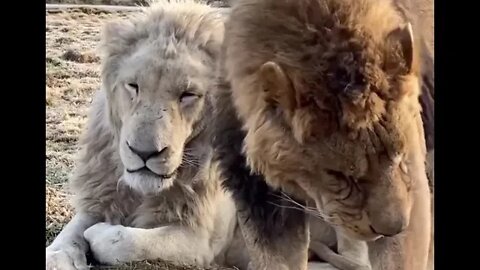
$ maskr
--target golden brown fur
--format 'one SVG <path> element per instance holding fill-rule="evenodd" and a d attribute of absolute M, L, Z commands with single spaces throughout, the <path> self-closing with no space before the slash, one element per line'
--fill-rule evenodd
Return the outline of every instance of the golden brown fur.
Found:
<path fill-rule="evenodd" d="M 231 84 L 234 105 L 246 133 L 244 149 L 248 163 L 254 172 L 262 174 L 269 185 L 305 200 L 317 208 L 323 218 L 353 239 L 373 241 L 383 235 L 393 236 L 370 243 L 370 252 L 373 269 L 426 269 L 428 250 L 430 243 L 430 196 L 424 165 L 426 152 L 419 100 L 419 74 L 418 43 L 412 42 L 408 24 L 389 0 L 309 0 L 299 1 L 277 0 L 238 0 L 235 5 L 226 28 L 225 49 L 225 67 L 227 79 Z"/>
<path fill-rule="evenodd" d="M 214 70 L 217 56 L 223 39 L 224 19 L 219 12 L 207 6 L 188 1 L 160 1 L 132 19 L 107 24 L 102 35 L 102 88 L 95 96 L 87 126 L 80 143 L 81 149 L 74 174 L 70 180 L 76 216 L 47 250 L 47 269 L 86 269 L 85 253 L 89 248 L 100 262 L 109 264 L 148 259 L 161 259 L 183 264 L 209 265 L 213 262 L 224 263 L 236 228 L 235 207 L 229 193 L 221 188 L 217 165 L 211 161 L 211 148 L 204 128 L 211 111 L 211 90 L 215 83 Z"/>

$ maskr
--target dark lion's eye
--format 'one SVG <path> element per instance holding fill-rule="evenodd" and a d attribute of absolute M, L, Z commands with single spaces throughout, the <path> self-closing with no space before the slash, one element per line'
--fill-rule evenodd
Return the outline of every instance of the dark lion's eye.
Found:
<path fill-rule="evenodd" d="M 345 174 L 341 172 L 333 170 L 326 170 L 326 173 L 333 177 L 337 179 L 344 180 L 348 180 L 354 182 L 358 182 L 359 180 L 351 176 Z"/>
<path fill-rule="evenodd" d="M 326 170 L 326 173 L 334 177 L 343 179 L 347 178 L 343 173 L 338 171 L 332 170 Z"/>

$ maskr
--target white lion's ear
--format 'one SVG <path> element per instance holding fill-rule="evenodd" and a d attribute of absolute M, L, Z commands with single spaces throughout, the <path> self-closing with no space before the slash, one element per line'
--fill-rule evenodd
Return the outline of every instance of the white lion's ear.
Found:
<path fill-rule="evenodd" d="M 222 27 L 218 27 L 216 31 L 212 32 L 209 37 L 207 42 L 205 43 L 203 47 L 206 52 L 214 59 L 216 59 L 220 56 L 224 38 L 224 28 Z"/>
<path fill-rule="evenodd" d="M 214 59 L 218 59 L 219 55 L 220 57 L 221 51 L 222 41 L 220 41 L 216 39 L 212 39 L 205 43 L 205 44 L 203 47 L 203 48 L 207 53 L 208 55 Z"/>
<path fill-rule="evenodd" d="M 202 23 L 199 27 L 199 34 L 196 38 L 197 40 L 201 40 L 202 42 L 201 48 L 206 51 L 208 55 L 214 59 L 216 59 L 220 56 L 224 39 L 225 33 L 225 21 L 226 15 L 219 11 L 215 11 L 209 15 L 207 20 L 206 18 Z"/>
<path fill-rule="evenodd" d="M 128 21 L 114 21 L 108 23 L 104 25 L 102 33 L 101 48 L 101 52 L 109 56 L 122 53 L 125 49 L 132 45 L 136 40 L 135 27 L 133 23 Z"/>

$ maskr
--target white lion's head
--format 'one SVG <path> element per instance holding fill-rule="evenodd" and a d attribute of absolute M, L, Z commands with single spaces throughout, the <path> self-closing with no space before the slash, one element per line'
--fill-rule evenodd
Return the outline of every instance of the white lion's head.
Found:
<path fill-rule="evenodd" d="M 109 110 L 110 123 L 116 135 L 117 145 L 124 168 L 123 180 L 126 184 L 143 193 L 158 192 L 172 185 L 182 165 L 184 158 L 194 154 L 188 145 L 201 133 L 210 110 L 209 91 L 215 84 L 214 67 L 223 37 L 223 18 L 219 12 L 207 6 L 194 3 L 169 3 L 162 1 L 151 7 L 138 16 L 129 20 L 109 23 L 104 29 L 102 42 L 103 58 L 103 67 L 102 71 L 103 87 L 106 92 Z"/>

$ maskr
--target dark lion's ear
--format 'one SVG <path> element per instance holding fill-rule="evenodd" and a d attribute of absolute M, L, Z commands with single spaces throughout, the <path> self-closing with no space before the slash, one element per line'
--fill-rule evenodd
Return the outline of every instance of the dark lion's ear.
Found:
<path fill-rule="evenodd" d="M 390 48 L 400 48 L 400 52 L 402 53 L 402 57 L 405 62 L 405 66 L 407 70 L 407 74 L 411 73 L 413 68 L 414 58 L 414 39 L 412 27 L 410 23 L 404 25 L 397 28 L 393 30 L 388 34 L 386 39 L 387 43 Z"/>
<path fill-rule="evenodd" d="M 275 62 L 269 61 L 262 65 L 260 69 L 260 79 L 263 87 L 264 93 L 264 97 L 266 102 L 271 104 L 273 103 L 280 106 L 284 110 L 287 112 L 293 111 L 295 107 L 295 95 L 293 87 L 291 82 L 281 67 Z"/>

